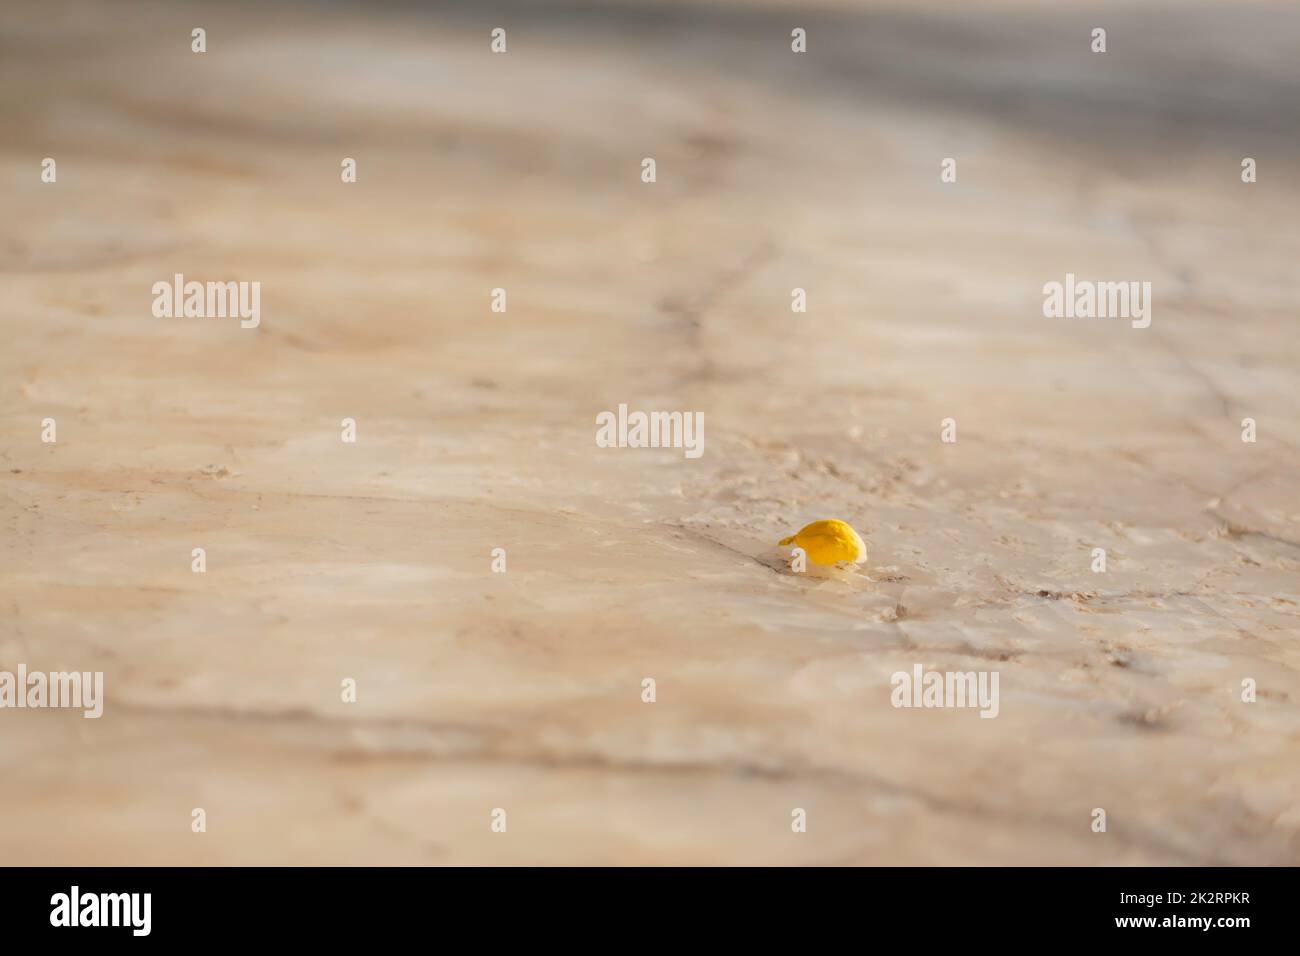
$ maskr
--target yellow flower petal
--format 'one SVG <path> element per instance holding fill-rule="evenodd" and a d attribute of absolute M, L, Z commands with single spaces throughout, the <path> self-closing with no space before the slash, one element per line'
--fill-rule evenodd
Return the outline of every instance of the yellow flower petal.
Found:
<path fill-rule="evenodd" d="M 815 521 L 801 529 L 798 533 L 779 542 L 782 547 L 793 544 L 802 549 L 812 562 L 823 565 L 831 565 L 844 562 L 851 563 L 864 563 L 868 556 L 863 540 L 850 524 L 837 519 Z"/>

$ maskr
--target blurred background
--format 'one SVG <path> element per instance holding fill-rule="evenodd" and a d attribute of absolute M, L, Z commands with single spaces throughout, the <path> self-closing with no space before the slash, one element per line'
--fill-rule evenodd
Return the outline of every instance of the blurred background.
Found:
<path fill-rule="evenodd" d="M 1300 10 L 1294 3 L 766 2 L 267 3 L 6 1 L 0 14 L 0 379 L 1 669 L 104 671 L 106 712 L 0 711 L 0 861 L 8 863 L 779 864 L 1259 864 L 1300 862 L 1300 432 L 1296 326 Z M 1152 324 L 1042 318 L 1042 285 L 1065 277 L 1153 283 Z M 619 407 L 704 412 L 706 454 L 594 447 L 595 415 Z M 890 674 L 913 668 L 1000 672 L 1001 714 L 891 708 Z M 262 323 L 153 317 L 151 286 L 173 277 L 262 283 Z M 871 557 L 856 573 L 791 575 L 775 542 L 809 521 L 832 516 L 859 528 Z M 57 445 L 39 441 L 44 417 L 57 419 Z M 791 313 L 791 289 L 806 289 L 808 312 Z M 1258 183 L 1241 182 L 1242 158 L 1257 160 Z M 490 311 L 492 289 L 508 290 L 508 312 Z M 191 573 L 192 548 L 206 548 L 207 573 Z M 956 420 L 957 443 L 939 442 L 942 419 Z M 342 419 L 357 421 L 357 443 L 340 442 Z M 1091 53 L 1093 28 L 1107 30 L 1107 53 Z"/>

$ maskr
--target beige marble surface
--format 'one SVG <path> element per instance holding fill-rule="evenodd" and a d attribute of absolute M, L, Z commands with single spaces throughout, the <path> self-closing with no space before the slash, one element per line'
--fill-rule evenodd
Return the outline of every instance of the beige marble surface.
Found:
<path fill-rule="evenodd" d="M 61 711 L 0 711 L 0 863 L 589 863 L 1176 864 L 1300 863 L 1300 364 L 1297 187 L 1300 15 L 1292 4 L 989 5 L 745 4 L 398 6 L 9 2 L 0 14 L 0 263 L 1 668 L 103 670 L 107 701 L 100 721 Z M 1041 286 L 1066 274 L 1153 282 L 1153 324 L 1041 318 Z M 595 448 L 594 417 L 619 405 L 705 412 L 706 454 Z M 891 708 L 889 676 L 914 666 L 1000 672 L 1001 714 Z M 151 284 L 174 275 L 262 282 L 262 323 L 152 317 Z M 821 516 L 849 519 L 866 537 L 871 559 L 858 573 L 813 578 L 784 571 L 777 539 Z M 1111 51 L 1089 54 L 1087 32 L 1104 15 Z M 809 54 L 787 52 L 791 25 L 809 29 Z M 509 54 L 489 54 L 487 31 L 507 26 Z M 938 183 L 943 156 L 959 159 L 958 184 Z M 1258 158 L 1259 183 L 1239 182 L 1241 156 Z M 342 157 L 358 158 L 359 183 L 339 183 Z M 491 288 L 508 288 L 508 313 L 488 311 Z M 193 26 L 208 29 L 208 53 L 188 51 Z M 658 183 L 638 181 L 643 156 L 657 158 Z M 42 157 L 57 158 L 58 183 L 39 182 Z M 808 289 L 809 313 L 790 313 L 794 286 Z M 57 419 L 57 444 L 40 443 L 42 418 Z M 1089 571 L 1094 547 L 1108 549 L 1108 573 Z M 1258 420 L 1258 442 L 1240 441 L 1241 418 Z M 358 442 L 340 442 L 342 418 L 357 419 Z M 206 548 L 208 572 L 190 573 L 193 547 Z M 958 442 L 939 442 L 944 417 L 957 419 Z M 1107 809 L 1107 833 L 1090 832 L 1092 808 Z M 808 833 L 790 832 L 794 807 L 808 811 Z M 508 832 L 490 832 L 494 807 L 508 810 Z M 340 701 L 340 680 L 358 681 L 357 703 Z M 192 808 L 207 810 L 207 833 L 191 833 Z M 507 549 L 508 572 L 490 573 L 495 547 Z M 641 703 L 642 678 L 657 680 L 657 702 Z"/>

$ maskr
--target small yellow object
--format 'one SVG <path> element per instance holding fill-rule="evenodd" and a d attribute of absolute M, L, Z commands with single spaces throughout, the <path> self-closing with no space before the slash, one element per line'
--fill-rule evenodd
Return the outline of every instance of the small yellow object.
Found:
<path fill-rule="evenodd" d="M 830 519 L 817 521 L 807 525 L 794 535 L 783 539 L 779 542 L 780 546 L 796 545 L 804 551 L 812 562 L 823 565 L 832 565 L 843 562 L 854 563 L 864 563 L 867 559 L 867 551 L 862 539 L 852 526 L 842 520 Z"/>

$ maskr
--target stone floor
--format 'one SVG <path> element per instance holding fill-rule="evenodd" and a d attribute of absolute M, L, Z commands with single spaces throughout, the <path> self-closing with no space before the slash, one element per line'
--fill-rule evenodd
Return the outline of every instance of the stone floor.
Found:
<path fill-rule="evenodd" d="M 417 4 L 65 3 L 7 0 L 0 12 L 1 380 L 0 669 L 104 671 L 104 717 L 54 710 L 0 710 L 0 861 L 9 863 L 1300 864 L 1300 452 L 1299 11 L 1293 4 L 873 3 L 455 3 L 434 13 Z M 1152 322 L 1044 318 L 1042 286 L 1065 276 L 1152 282 Z M 704 412 L 706 453 L 595 447 L 595 415 L 619 407 Z M 173 277 L 261 282 L 261 321 L 153 317 L 151 285 Z M 891 707 L 892 673 L 925 669 L 1000 673 L 1000 713 Z M 850 520 L 866 538 L 870 560 L 855 571 L 791 574 L 776 540 L 824 516 Z M 1108 53 L 1089 52 L 1091 27 L 1108 28 Z M 488 50 L 494 26 L 507 28 L 508 54 Z M 789 52 L 794 26 L 808 29 L 808 53 Z M 939 182 L 942 158 L 957 158 L 958 182 Z M 358 183 L 340 182 L 342 158 L 357 159 Z M 207 30 L 207 53 L 190 52 L 191 28 Z M 57 159 L 57 183 L 40 182 L 42 158 Z M 509 290 L 505 314 L 489 309 L 492 288 Z M 1240 181 L 1245 156 L 1258 160 L 1258 183 Z M 656 159 L 657 182 L 641 183 L 642 158 Z"/>

